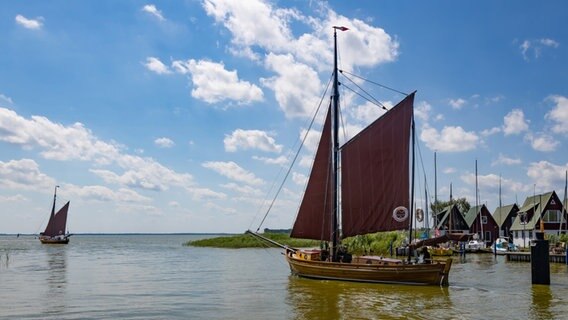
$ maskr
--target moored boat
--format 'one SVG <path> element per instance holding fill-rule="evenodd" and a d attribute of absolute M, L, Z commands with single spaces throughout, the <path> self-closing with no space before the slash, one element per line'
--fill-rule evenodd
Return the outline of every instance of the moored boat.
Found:
<path fill-rule="evenodd" d="M 251 231 L 247 232 L 285 249 L 285 257 L 293 274 L 307 278 L 365 282 L 447 286 L 452 260 L 436 261 L 428 259 L 421 263 L 411 258 L 410 249 L 408 259 L 401 260 L 370 256 L 353 256 L 341 246 L 341 238 L 383 231 L 412 230 L 414 195 L 414 151 L 414 130 L 413 107 L 415 92 L 410 94 L 350 140 L 340 147 L 338 142 L 339 112 L 339 102 L 337 56 L 337 30 L 346 31 L 346 27 L 334 27 L 334 56 L 333 93 L 329 106 L 307 186 L 290 237 L 326 241 L 324 249 L 299 249 L 286 247 Z M 412 231 L 408 238 L 412 240 Z"/>

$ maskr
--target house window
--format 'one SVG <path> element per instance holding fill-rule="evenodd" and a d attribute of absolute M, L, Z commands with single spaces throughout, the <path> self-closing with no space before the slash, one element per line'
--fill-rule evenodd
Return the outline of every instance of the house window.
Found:
<path fill-rule="evenodd" d="M 482 217 L 482 222 L 483 224 L 487 224 L 487 216 L 482 216 L 481 219 Z"/>
<path fill-rule="evenodd" d="M 485 233 L 485 240 L 488 241 L 492 241 L 491 232 L 487 231 Z"/>
<path fill-rule="evenodd" d="M 519 236 L 518 231 L 515 231 L 515 238 L 519 238 Z"/>
<path fill-rule="evenodd" d="M 559 223 L 561 215 L 560 210 L 547 210 L 543 215 L 543 221 L 546 223 Z"/>
<path fill-rule="evenodd" d="M 533 235 L 532 229 L 530 232 L 529 230 L 529 237 L 528 235 L 529 239 L 532 239 Z"/>

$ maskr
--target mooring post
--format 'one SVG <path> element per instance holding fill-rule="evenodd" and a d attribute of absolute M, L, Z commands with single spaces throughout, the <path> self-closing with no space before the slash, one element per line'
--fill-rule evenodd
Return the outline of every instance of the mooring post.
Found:
<path fill-rule="evenodd" d="M 544 232 L 535 232 L 536 239 L 531 241 L 531 266 L 532 284 L 541 284 L 550 285 L 550 273 L 549 250 L 549 241 L 544 239 Z"/>

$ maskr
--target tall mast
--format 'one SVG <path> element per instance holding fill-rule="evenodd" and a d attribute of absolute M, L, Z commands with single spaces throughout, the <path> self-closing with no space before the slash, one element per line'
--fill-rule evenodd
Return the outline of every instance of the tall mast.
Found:
<path fill-rule="evenodd" d="M 412 162 L 411 167 L 412 165 L 411 188 L 410 210 L 409 225 L 409 243 L 408 258 L 408 262 L 412 261 L 411 260 L 411 254 L 410 245 L 412 242 L 412 223 L 414 207 L 414 185 L 415 181 L 414 177 L 415 169 L 415 128 L 414 119 L 412 115 L 411 131 L 412 149 L 412 156 L 411 160 Z"/>
<path fill-rule="evenodd" d="M 56 198 L 56 194 L 57 188 L 60 186 L 56 185 L 54 189 L 54 197 L 52 209 L 51 213 L 51 217 L 53 217 L 55 214 Z"/>
<path fill-rule="evenodd" d="M 476 200 L 476 210 L 478 210 L 480 221 L 480 226 L 481 238 L 483 242 L 484 242 L 483 223 L 483 214 L 479 207 L 478 184 L 478 175 L 477 158 L 475 161 L 475 190 L 476 196 L 475 194 Z"/>
<path fill-rule="evenodd" d="M 438 219 L 437 213 L 438 215 L 437 208 L 438 203 L 437 198 L 437 156 L 435 151 L 434 154 L 434 167 L 435 171 L 434 178 L 434 185 L 435 183 L 434 190 L 434 224 L 437 229 L 438 223 L 437 219 Z"/>
<path fill-rule="evenodd" d="M 430 231 L 429 220 L 429 216 L 428 211 L 429 213 L 428 204 L 428 194 L 426 186 L 426 176 L 424 173 L 424 181 L 425 189 L 424 187 L 425 193 L 425 207 L 424 218 L 425 228 L 429 239 Z"/>
<path fill-rule="evenodd" d="M 568 169 L 566 172 L 566 176 L 564 192 L 564 199 L 562 205 L 563 211 L 562 209 L 561 216 L 560 225 L 559 236 L 562 231 L 562 226 L 564 219 L 564 215 L 565 215 L 567 211 L 565 206 L 568 204 L 567 202 L 568 176 Z M 568 223 L 568 219 L 566 222 Z M 567 227 L 568 230 L 568 225 Z"/>
<path fill-rule="evenodd" d="M 502 218 L 503 211 L 502 213 L 502 205 L 501 182 L 501 175 L 500 173 L 499 182 L 499 211 Z M 503 236 L 506 236 L 506 230 L 503 230 Z M 503 223 L 503 227 L 506 228 L 505 225 L 505 223 Z"/>
<path fill-rule="evenodd" d="M 449 217 L 449 229 L 448 227 L 450 234 L 452 231 L 452 211 L 450 208 Z M 453 198 L 452 193 L 452 183 L 450 183 L 450 206 L 452 203 Z M 449 207 L 452 208 L 453 208 L 453 206 Z"/>
<path fill-rule="evenodd" d="M 332 122 L 332 178 L 333 202 L 331 216 L 331 241 L 332 261 L 337 261 L 337 248 L 339 240 L 338 215 L 339 214 L 338 195 L 338 186 L 339 188 L 338 177 L 339 145 L 338 141 L 339 121 L 339 98 L 340 96 L 338 88 L 339 84 L 338 77 L 338 72 L 337 37 L 337 28 L 344 32 L 348 28 L 334 26 L 334 48 L 333 91 Z"/>

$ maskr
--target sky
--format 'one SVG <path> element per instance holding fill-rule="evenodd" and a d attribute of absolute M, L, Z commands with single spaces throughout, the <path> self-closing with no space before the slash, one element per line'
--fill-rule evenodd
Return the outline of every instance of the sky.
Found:
<path fill-rule="evenodd" d="M 527 196 L 555 190 L 562 200 L 568 161 L 568 4 L 564 1 L 293 1 L 241 0 L 128 1 L 23 1 L 7 0 L 0 7 L 0 233 L 39 233 L 46 226 L 53 199 L 53 191 L 57 184 L 57 208 L 71 200 L 67 227 L 73 233 L 165 233 L 170 232 L 237 233 L 257 228 L 284 177 L 320 103 L 333 68 L 333 26 L 346 26 L 349 30 L 338 34 L 339 68 L 366 79 L 408 93 L 416 90 L 415 109 L 418 149 L 417 207 L 423 207 L 426 188 L 430 199 L 448 200 L 451 183 L 453 196 L 475 204 L 477 163 L 478 202 L 486 204 L 491 212 L 500 204 L 522 203 Z M 262 228 L 290 228 L 297 212 L 323 121 L 319 115 Z M 357 87 L 342 78 L 341 99 L 344 142 L 384 112 L 347 89 Z M 349 77 L 389 108 L 403 98 L 401 94 Z"/>

